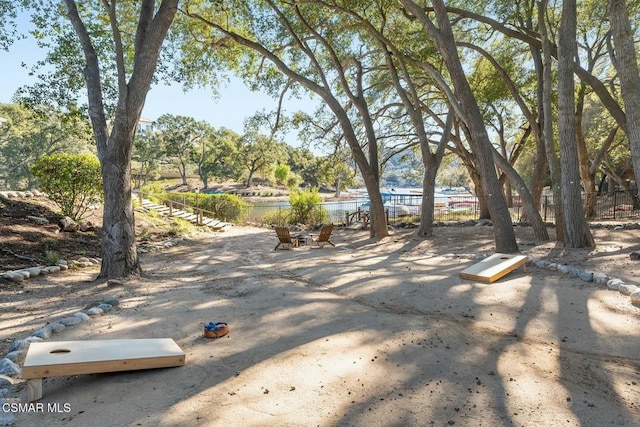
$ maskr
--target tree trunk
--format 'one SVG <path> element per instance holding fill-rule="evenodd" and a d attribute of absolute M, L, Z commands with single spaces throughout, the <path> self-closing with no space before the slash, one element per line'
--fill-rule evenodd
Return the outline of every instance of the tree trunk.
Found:
<path fill-rule="evenodd" d="M 537 85 L 536 89 L 537 107 L 537 121 L 531 124 L 535 142 L 535 161 L 534 168 L 529 187 L 530 192 L 534 201 L 540 202 L 545 184 L 546 175 L 548 168 L 548 163 L 543 128 L 542 124 L 544 120 L 544 71 L 542 54 L 540 48 L 530 45 L 530 49 L 536 74 Z"/>
<path fill-rule="evenodd" d="M 256 52 L 269 60 L 286 76 L 322 98 L 335 115 L 341 127 L 345 140 L 349 145 L 356 164 L 362 175 L 371 202 L 370 213 L 371 226 L 370 237 L 384 237 L 388 235 L 387 223 L 378 181 L 377 142 L 373 130 L 374 126 L 370 119 L 364 113 L 359 116 L 365 123 L 366 136 L 370 158 L 374 160 L 370 163 L 360 144 L 361 142 L 352 124 L 348 113 L 324 82 L 320 84 L 306 76 L 295 71 L 286 64 L 280 57 L 263 45 L 230 30 L 228 26 L 223 26 L 207 20 L 207 24 L 222 32 L 232 40 Z M 296 47 L 301 48 L 302 53 L 308 56 L 316 73 L 326 81 L 325 70 L 320 67 L 320 63 L 311 50 L 304 47 L 299 39 Z M 360 94 L 350 100 L 360 113 L 366 110 L 364 95 Z M 341 84 L 344 91 L 350 91 L 346 77 L 341 64 L 337 64 L 333 71 L 342 72 Z M 279 19 L 284 20 L 294 38 L 299 38 L 292 29 L 296 26 L 285 20 L 284 15 L 280 14 Z M 199 15 L 190 12 L 187 5 L 187 15 L 197 19 Z M 279 12 L 275 6 L 270 4 L 274 11 Z M 317 40 L 321 40 L 319 34 Z"/>
<path fill-rule="evenodd" d="M 596 214 L 596 209 L 597 199 L 594 173 L 590 173 L 591 170 L 589 157 L 582 127 L 583 123 L 584 102 L 586 94 L 586 89 L 587 85 L 581 81 L 577 96 L 575 122 L 579 167 L 580 175 L 583 185 L 585 197 L 584 208 L 586 218 L 594 218 Z"/>
<path fill-rule="evenodd" d="M 457 99 L 464 115 L 461 119 L 465 122 L 471 136 L 470 143 L 475 154 L 485 196 L 493 224 L 494 239 L 497 252 L 509 253 L 518 252 L 518 247 L 509 211 L 504 200 L 496 174 L 490 142 L 478 105 L 469 85 L 457 52 L 456 44 L 444 2 L 440 0 L 432 0 L 438 27 L 429 19 L 423 9 L 411 0 L 402 0 L 402 4 L 419 19 L 424 29 L 434 41 L 446 65 L 456 92 Z"/>
<path fill-rule="evenodd" d="M 423 237 L 429 237 L 433 235 L 434 210 L 435 192 L 437 168 L 429 167 L 425 163 L 425 170 L 423 178 L 422 193 L 421 210 L 420 223 L 417 231 L 417 235 Z"/>
<path fill-rule="evenodd" d="M 421 204 L 421 217 L 417 235 L 423 237 L 429 237 L 433 235 L 434 210 L 436 178 L 444 153 L 446 145 L 449 140 L 455 116 L 454 110 L 450 109 L 447 116 L 446 122 L 443 128 L 442 136 L 437 149 L 435 153 L 431 153 L 429 146 L 429 142 L 423 126 L 419 126 L 420 132 L 422 160 L 424 166 L 423 187 L 423 192 Z"/>
<path fill-rule="evenodd" d="M 102 160 L 102 170 L 104 190 L 104 204 L 102 236 L 102 261 L 99 278 L 123 277 L 141 272 L 135 242 L 135 223 L 131 192 L 131 181 L 130 162 L 126 152 L 112 150 L 109 156 Z M 110 144 L 116 144 L 122 146 L 126 146 L 128 136 L 115 133 L 110 138 Z M 129 165 L 129 167 L 123 169 L 123 165 Z"/>
<path fill-rule="evenodd" d="M 549 241 L 549 236 L 546 227 L 538 211 L 538 200 L 533 199 L 524 181 L 517 172 L 505 158 L 497 152 L 497 150 L 493 149 L 494 157 L 496 163 L 511 180 L 516 184 L 518 192 L 520 196 L 527 219 L 533 228 L 536 241 Z"/>
<path fill-rule="evenodd" d="M 575 123 L 575 108 L 573 63 L 577 52 L 576 35 L 576 0 L 564 0 L 563 5 L 561 25 L 559 33 L 558 58 L 558 131 L 561 151 L 562 187 L 565 233 L 565 247 L 574 248 L 591 247 L 596 246 L 585 218 L 582 203 Z"/>
<path fill-rule="evenodd" d="M 635 178 L 638 187 L 640 188 L 640 79 L 634 42 L 634 35 L 631 28 L 625 0 L 609 0 L 609 10 L 613 39 L 616 51 L 614 64 L 619 74 L 622 98 L 624 103 L 626 116 L 627 132 Z"/>
<path fill-rule="evenodd" d="M 135 244 L 135 223 L 131 193 L 131 155 L 136 129 L 148 91 L 152 81 L 163 42 L 177 11 L 178 0 L 163 0 L 156 9 L 154 0 L 145 0 L 141 2 L 134 49 L 133 68 L 128 81 L 125 68 L 124 49 L 118 27 L 115 4 L 105 3 L 110 21 L 113 39 L 115 43 L 114 54 L 118 78 L 118 99 L 115 117 L 110 136 L 107 124 L 99 62 L 92 36 L 79 15 L 76 2 L 72 0 L 65 0 L 67 15 L 79 40 L 85 58 L 84 75 L 87 87 L 89 112 L 101 167 L 105 194 L 105 204 L 103 222 L 102 262 L 99 278 L 122 277 L 138 273 L 140 269 Z"/>
<path fill-rule="evenodd" d="M 551 185 L 553 197 L 556 237 L 556 241 L 564 241 L 564 216 L 562 203 L 561 178 L 561 172 L 560 163 L 556 153 L 556 149 L 554 141 L 553 117 L 552 96 L 553 98 L 551 55 L 551 47 L 546 24 L 546 18 L 547 0 L 542 0 L 538 7 L 538 11 L 540 30 L 542 41 L 543 63 L 543 97 L 542 101 L 543 107 L 543 136 L 545 143 L 545 148 L 552 181 Z"/>

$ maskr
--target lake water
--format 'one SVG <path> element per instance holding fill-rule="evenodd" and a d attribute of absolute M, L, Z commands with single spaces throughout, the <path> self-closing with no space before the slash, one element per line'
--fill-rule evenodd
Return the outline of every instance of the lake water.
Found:
<path fill-rule="evenodd" d="M 420 217 L 422 197 L 415 189 L 413 193 L 406 192 L 400 193 L 382 193 L 385 201 L 385 207 L 391 217 L 399 217 L 403 216 Z M 344 222 L 346 213 L 353 213 L 359 210 L 368 210 L 368 196 L 364 194 L 352 200 L 327 202 L 321 204 L 327 211 L 331 222 Z M 477 199 L 473 195 L 466 193 L 445 194 L 438 192 L 435 197 L 436 210 L 461 209 L 473 211 L 477 206 Z M 267 211 L 290 209 L 289 201 L 282 202 L 262 203 L 254 203 L 249 213 L 249 219 L 261 219 Z"/>

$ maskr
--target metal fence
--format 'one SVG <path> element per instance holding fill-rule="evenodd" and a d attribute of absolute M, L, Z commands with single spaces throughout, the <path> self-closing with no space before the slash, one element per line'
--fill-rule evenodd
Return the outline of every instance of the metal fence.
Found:
<path fill-rule="evenodd" d="M 593 221 L 608 220 L 619 220 L 640 218 L 640 207 L 634 192 L 622 191 L 618 191 L 598 196 L 595 211 L 594 217 L 588 219 Z M 463 194 L 452 194 L 434 197 L 434 221 L 452 221 L 475 220 L 480 219 L 480 210 L 479 201 L 476 196 Z M 420 218 L 422 196 L 417 194 L 401 195 L 394 194 L 386 197 L 384 204 L 387 217 L 389 223 L 410 222 L 418 222 Z M 326 211 L 332 223 L 348 223 L 366 216 L 369 206 L 367 198 L 358 200 L 329 202 L 320 204 Z M 249 206 L 246 216 L 249 222 L 260 222 L 267 211 L 277 211 L 284 212 L 290 208 L 288 202 L 254 204 Z M 554 222 L 555 216 L 554 211 L 555 207 L 552 195 L 546 195 L 541 197 L 539 208 L 540 215 L 545 222 Z M 513 221 L 521 221 L 524 215 L 524 211 L 518 197 L 513 197 L 513 205 L 509 207 Z"/>

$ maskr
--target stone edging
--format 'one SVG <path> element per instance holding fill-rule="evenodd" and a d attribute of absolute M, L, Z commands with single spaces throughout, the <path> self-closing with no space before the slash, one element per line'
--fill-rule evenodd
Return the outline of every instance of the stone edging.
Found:
<path fill-rule="evenodd" d="M 527 265 L 532 266 L 551 271 L 556 271 L 576 277 L 586 282 L 593 282 L 597 284 L 606 286 L 607 289 L 617 291 L 626 296 L 630 296 L 630 303 L 634 306 L 640 308 L 640 287 L 630 284 L 626 284 L 623 280 L 616 278 L 612 278 L 605 274 L 601 273 L 588 272 L 580 269 L 563 264 L 559 264 L 545 259 L 540 260 L 527 254 L 528 261 Z M 445 254 L 441 256 L 452 258 L 462 258 L 474 260 L 482 260 L 490 255 L 479 253 L 477 254 Z"/>
<path fill-rule="evenodd" d="M 8 352 L 0 362 L 0 405 L 6 403 L 4 398 L 9 392 L 6 387 L 11 385 L 16 381 L 11 377 L 19 377 L 22 372 L 21 366 L 24 362 L 29 345 L 34 342 L 40 342 L 47 339 L 53 335 L 59 333 L 68 327 L 89 321 L 91 317 L 103 314 L 112 310 L 112 308 L 119 305 L 119 300 L 115 299 L 108 299 L 83 311 L 77 312 L 70 316 L 47 324 L 41 328 L 36 330 L 29 336 L 23 339 L 14 340 Z M 10 412 L 0 413 L 0 425 L 13 425 L 15 422 L 15 418 Z"/>
<path fill-rule="evenodd" d="M 70 261 L 60 260 L 57 264 L 43 267 L 33 267 L 5 272 L 0 277 L 4 278 L 4 279 L 16 282 L 21 282 L 29 278 L 41 275 L 47 275 L 49 274 L 67 270 L 70 268 L 84 268 L 99 265 L 102 261 L 98 258 L 94 258 L 82 257 L 78 259 Z"/>

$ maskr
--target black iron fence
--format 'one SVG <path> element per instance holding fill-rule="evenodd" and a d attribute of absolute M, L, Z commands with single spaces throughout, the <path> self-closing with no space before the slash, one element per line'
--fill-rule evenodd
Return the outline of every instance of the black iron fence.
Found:
<path fill-rule="evenodd" d="M 595 221 L 608 220 L 619 220 L 640 218 L 640 207 L 634 192 L 618 191 L 598 196 L 593 215 L 589 220 Z M 434 221 L 453 221 L 476 220 L 480 218 L 480 203 L 476 196 L 464 194 L 453 194 L 444 196 L 437 196 L 434 200 Z M 421 214 L 421 196 L 417 194 L 399 195 L 394 194 L 385 198 L 384 204 L 387 217 L 389 223 L 410 222 L 418 222 Z M 348 223 L 359 220 L 366 220 L 369 208 L 368 199 L 328 202 L 320 204 L 327 213 L 331 222 L 336 223 Z M 272 203 L 261 203 L 250 205 L 245 216 L 249 222 L 260 222 L 267 212 L 286 212 L 289 208 L 288 202 L 276 202 Z M 545 222 L 554 222 L 555 216 L 553 195 L 543 195 L 539 204 L 539 211 L 542 218 Z M 514 197 L 512 203 L 509 208 L 513 221 L 518 222 L 524 218 L 524 211 L 518 197 Z"/>

